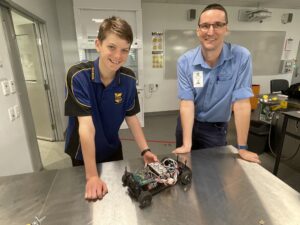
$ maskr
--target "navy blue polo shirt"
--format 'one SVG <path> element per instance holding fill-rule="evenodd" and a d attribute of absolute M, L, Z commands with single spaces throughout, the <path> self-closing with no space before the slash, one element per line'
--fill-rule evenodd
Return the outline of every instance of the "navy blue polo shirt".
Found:
<path fill-rule="evenodd" d="M 79 125 L 77 117 L 82 116 L 91 116 L 95 127 L 95 137 L 96 161 L 101 162 L 113 156 L 116 151 L 121 148 L 121 143 L 118 134 L 119 129 L 125 117 L 137 114 L 140 110 L 136 86 L 136 79 L 134 73 L 128 68 L 122 67 L 117 71 L 114 79 L 106 88 L 100 80 L 99 62 L 99 58 L 92 62 L 92 61 L 80 63 L 71 67 L 68 72 L 66 82 L 65 115 L 70 117 L 69 118 L 66 136 L 65 152 L 77 160 L 83 160 L 78 129 Z"/>

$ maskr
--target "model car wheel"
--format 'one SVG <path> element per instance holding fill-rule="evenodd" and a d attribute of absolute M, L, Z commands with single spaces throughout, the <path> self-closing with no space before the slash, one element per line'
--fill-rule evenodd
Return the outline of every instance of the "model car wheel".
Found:
<path fill-rule="evenodd" d="M 122 179 L 123 186 L 127 186 L 128 177 L 127 174 L 123 174 Z"/>
<path fill-rule="evenodd" d="M 162 162 L 170 157 L 165 157 L 161 159 L 160 162 Z"/>
<path fill-rule="evenodd" d="M 146 207 L 150 205 L 152 200 L 152 196 L 150 192 L 148 191 L 141 191 L 140 196 L 139 194 L 138 200 L 140 204 L 141 209 L 142 208 Z"/>
<path fill-rule="evenodd" d="M 186 185 L 190 183 L 191 183 L 192 178 L 192 174 L 191 171 L 187 170 L 184 170 L 180 176 L 180 180 L 181 184 Z"/>

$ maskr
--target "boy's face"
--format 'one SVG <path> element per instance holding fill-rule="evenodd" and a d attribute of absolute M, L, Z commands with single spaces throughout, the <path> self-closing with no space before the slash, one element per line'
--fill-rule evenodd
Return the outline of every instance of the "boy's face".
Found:
<path fill-rule="evenodd" d="M 105 68 L 106 69 L 111 72 L 116 72 L 127 60 L 130 48 L 130 44 L 125 40 L 112 33 L 108 33 L 106 38 L 102 41 L 98 40 L 98 39 L 95 41 L 96 49 L 100 54 L 100 62 Z"/>
<path fill-rule="evenodd" d="M 215 9 L 205 11 L 201 16 L 199 21 L 200 27 L 197 28 L 197 35 L 204 51 L 213 51 L 222 47 L 224 41 L 225 35 L 227 32 L 227 27 L 226 23 L 225 14 L 223 11 Z M 206 28 L 209 27 L 208 29 Z"/>

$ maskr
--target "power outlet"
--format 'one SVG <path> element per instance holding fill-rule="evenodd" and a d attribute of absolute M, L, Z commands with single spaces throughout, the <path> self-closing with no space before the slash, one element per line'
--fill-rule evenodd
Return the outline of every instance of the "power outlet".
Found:
<path fill-rule="evenodd" d="M 12 108 L 14 108 L 15 117 L 18 118 L 20 117 L 20 107 L 17 105 L 16 105 Z"/>
<path fill-rule="evenodd" d="M 149 85 L 149 91 L 151 94 L 154 90 L 154 84 L 152 83 L 150 84 Z"/>
<path fill-rule="evenodd" d="M 12 94 L 16 92 L 15 84 L 14 80 L 9 80 L 10 93 Z"/>
<path fill-rule="evenodd" d="M 9 84 L 10 83 L 6 80 L 2 81 L 1 80 L 1 84 L 3 95 L 5 96 L 9 95 L 10 91 Z"/>
<path fill-rule="evenodd" d="M 14 121 L 16 118 L 15 114 L 14 107 L 10 107 L 8 110 L 9 117 L 10 121 Z"/>

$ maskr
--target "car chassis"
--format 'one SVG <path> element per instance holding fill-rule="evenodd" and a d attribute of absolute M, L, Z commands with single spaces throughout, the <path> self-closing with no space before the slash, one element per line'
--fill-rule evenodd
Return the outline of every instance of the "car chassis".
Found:
<path fill-rule="evenodd" d="M 134 173 L 128 172 L 126 167 L 122 179 L 123 186 L 127 186 L 128 188 L 129 195 L 140 203 L 141 209 L 150 205 L 152 200 L 152 196 L 169 187 L 175 185 L 178 181 L 183 185 L 187 185 L 191 183 L 192 179 L 192 172 L 190 168 L 184 163 L 178 160 L 167 157 L 158 162 L 146 164 L 144 168 L 138 170 Z"/>

